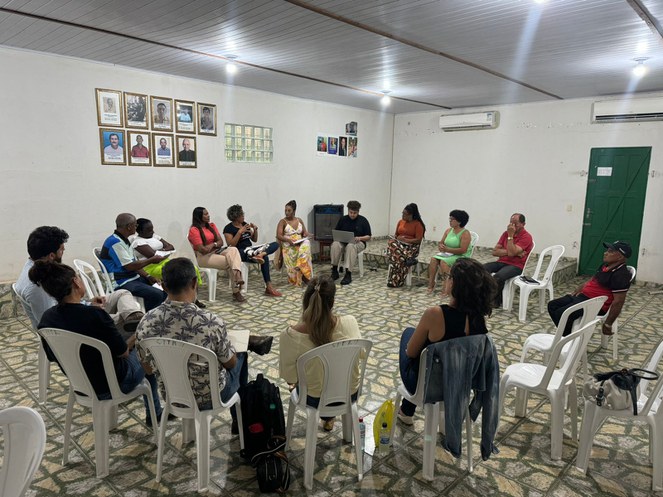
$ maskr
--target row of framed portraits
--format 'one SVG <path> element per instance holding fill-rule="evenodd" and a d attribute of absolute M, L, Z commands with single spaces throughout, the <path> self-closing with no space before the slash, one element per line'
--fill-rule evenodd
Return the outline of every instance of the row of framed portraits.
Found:
<path fill-rule="evenodd" d="M 118 165 L 167 167 L 192 168 L 197 168 L 197 145 L 195 136 L 164 134 L 156 132 L 148 132 L 100 128 L 100 142 L 101 162 L 105 165 Z"/>
<path fill-rule="evenodd" d="M 121 127 L 168 132 L 217 136 L 217 112 L 216 105 L 191 101 L 126 92 L 116 90 L 96 88 L 96 99 L 98 126 L 111 127 Z"/>

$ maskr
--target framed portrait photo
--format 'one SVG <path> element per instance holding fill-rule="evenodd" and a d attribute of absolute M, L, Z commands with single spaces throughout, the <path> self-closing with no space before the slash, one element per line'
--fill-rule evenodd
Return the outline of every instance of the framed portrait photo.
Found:
<path fill-rule="evenodd" d="M 109 129 L 101 128 L 99 131 L 100 135 L 100 142 L 101 162 L 105 165 L 126 165 L 125 144 L 125 135 L 123 130 Z"/>
<path fill-rule="evenodd" d="M 198 129 L 198 134 L 216 136 L 217 134 L 217 112 L 216 105 L 201 103 L 197 103 Z"/>
<path fill-rule="evenodd" d="M 196 137 L 180 136 L 176 136 L 177 148 L 177 168 L 197 168 L 197 160 Z"/>
<path fill-rule="evenodd" d="M 151 125 L 153 130 L 166 131 L 173 131 L 173 100 L 169 98 L 152 96 L 150 97 Z"/>
<path fill-rule="evenodd" d="M 148 120 L 149 113 L 148 96 L 144 94 L 140 94 L 124 92 L 124 108 L 126 127 L 129 128 L 133 128 L 148 129 L 149 125 Z"/>
<path fill-rule="evenodd" d="M 122 97 L 122 93 L 119 91 L 107 89 L 102 89 L 96 88 L 96 99 L 98 123 L 99 126 L 112 126 L 123 127 Z"/>
<path fill-rule="evenodd" d="M 127 131 L 128 147 L 128 161 L 130 166 L 151 166 L 152 164 L 151 146 L 150 133 L 146 132 L 141 132 Z"/>
<path fill-rule="evenodd" d="M 176 132 L 181 133 L 195 133 L 196 120 L 195 107 L 195 102 L 189 101 L 175 100 L 175 114 Z"/>
<path fill-rule="evenodd" d="M 172 134 L 164 134 L 152 133 L 152 140 L 153 162 L 154 166 L 163 167 L 174 167 L 175 165 L 173 152 L 174 146 Z"/>

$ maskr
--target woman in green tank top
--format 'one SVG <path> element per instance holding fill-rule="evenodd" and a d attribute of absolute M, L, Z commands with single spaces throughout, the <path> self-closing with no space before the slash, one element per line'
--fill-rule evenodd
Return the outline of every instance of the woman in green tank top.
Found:
<path fill-rule="evenodd" d="M 449 282 L 448 277 L 451 267 L 456 260 L 462 257 L 469 257 L 472 251 L 471 240 L 471 233 L 464 228 L 469 220 L 469 215 L 464 210 L 452 210 L 449 214 L 449 220 L 450 228 L 446 230 L 438 244 L 439 253 L 432 257 L 429 264 L 429 283 L 427 292 L 432 293 L 435 288 L 436 277 L 438 270 L 446 281 L 444 290 L 440 295 L 444 297 L 449 295 Z"/>

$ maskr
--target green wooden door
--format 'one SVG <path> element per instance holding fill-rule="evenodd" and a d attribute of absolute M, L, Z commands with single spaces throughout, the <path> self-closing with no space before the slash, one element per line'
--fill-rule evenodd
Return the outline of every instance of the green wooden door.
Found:
<path fill-rule="evenodd" d="M 628 241 L 632 245 L 633 253 L 627 264 L 637 267 L 637 263 L 648 174 L 651 152 L 651 147 L 635 147 L 631 148 L 596 148 L 591 150 L 580 253 L 578 274 L 593 274 L 601 263 L 604 250 L 602 242 L 612 242 L 616 240 Z"/>

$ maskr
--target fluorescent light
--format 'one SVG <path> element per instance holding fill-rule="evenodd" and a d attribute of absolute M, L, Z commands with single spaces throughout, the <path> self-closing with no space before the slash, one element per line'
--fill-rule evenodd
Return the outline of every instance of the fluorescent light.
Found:
<path fill-rule="evenodd" d="M 648 69 L 644 64 L 647 59 L 648 61 L 648 58 L 644 57 L 640 58 L 637 58 L 633 60 L 638 63 L 636 65 L 633 69 L 633 75 L 637 77 L 641 77 L 643 76 L 647 73 Z"/>
<path fill-rule="evenodd" d="M 380 101 L 381 105 L 385 107 L 390 105 L 391 101 L 391 97 L 388 94 L 391 92 L 388 90 L 384 90 L 381 92 L 383 95 Z"/>
<path fill-rule="evenodd" d="M 234 62 L 237 57 L 236 55 L 229 55 L 225 57 L 229 60 L 228 61 L 226 65 L 226 71 L 229 75 L 233 75 L 237 73 L 238 69 L 238 65 Z"/>

